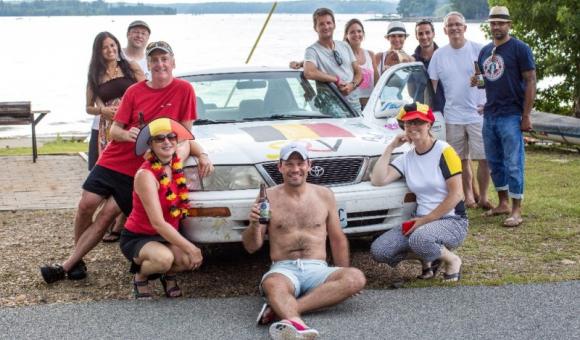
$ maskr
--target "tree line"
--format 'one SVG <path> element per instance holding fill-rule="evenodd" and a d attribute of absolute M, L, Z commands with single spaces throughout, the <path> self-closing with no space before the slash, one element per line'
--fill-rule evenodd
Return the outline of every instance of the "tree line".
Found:
<path fill-rule="evenodd" d="M 39 0 L 23 2 L 7 2 L 0 0 L 0 16 L 71 16 L 94 15 L 167 15 L 176 14 L 175 8 L 165 7 L 149 6 L 141 4 L 132 5 L 126 4 L 110 4 L 100 0 L 92 2 L 83 2 L 76 0 L 63 0 L 47 1 Z"/>

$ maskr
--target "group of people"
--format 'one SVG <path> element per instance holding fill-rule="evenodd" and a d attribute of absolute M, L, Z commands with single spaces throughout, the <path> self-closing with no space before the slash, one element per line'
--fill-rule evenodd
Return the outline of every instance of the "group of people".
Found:
<path fill-rule="evenodd" d="M 446 140 L 460 156 L 462 167 L 462 188 L 466 208 L 481 208 L 485 210 L 484 216 L 508 215 L 502 225 L 506 227 L 517 227 L 522 223 L 521 202 L 523 197 L 524 165 L 524 155 L 522 131 L 531 130 L 530 114 L 536 92 L 535 65 L 530 48 L 519 40 L 509 35 L 511 21 L 508 9 L 502 5 L 490 8 L 489 23 L 494 42 L 485 46 L 466 39 L 465 34 L 467 27 L 465 18 L 460 12 L 452 11 L 443 18 L 444 32 L 448 36 L 449 44 L 439 48 L 433 40 L 435 33 L 433 23 L 429 20 L 419 20 L 415 26 L 415 34 L 419 44 L 411 57 L 404 50 L 405 39 L 409 36 L 403 23 L 396 21 L 389 23 L 385 37 L 391 45 L 387 51 L 375 54 L 360 47 L 364 37 L 364 27 L 358 19 L 350 19 L 345 26 L 343 41 L 333 39 L 335 24 L 334 12 L 327 8 L 318 8 L 313 15 L 313 26 L 318 35 L 318 41 L 306 48 L 303 62 L 290 62 L 290 68 L 304 68 L 304 75 L 308 79 L 335 84 L 339 90 L 356 110 L 360 111 L 366 104 L 378 77 L 390 67 L 401 62 L 419 61 L 424 63 L 436 94 L 432 102 L 432 109 L 443 113 L 446 124 Z M 498 206 L 493 207 L 488 198 L 490 173 L 500 200 Z M 483 72 L 485 86 L 476 83 L 476 73 Z M 478 163 L 475 177 L 472 168 L 472 159 Z"/>
<path fill-rule="evenodd" d="M 193 87 L 186 81 L 174 77 L 175 57 L 171 46 L 162 40 L 147 44 L 150 28 L 144 21 L 135 21 L 129 25 L 127 34 L 129 45 L 138 48 L 121 50 L 118 40 L 109 32 L 101 32 L 96 36 L 88 75 L 87 98 L 87 112 L 101 118 L 96 143 L 103 144 L 102 148 L 93 148 L 91 152 L 98 152 L 89 174 L 82 187 L 82 192 L 74 222 L 74 247 L 69 257 L 63 263 L 41 267 L 41 275 L 48 284 L 65 279 L 78 280 L 87 277 L 87 268 L 82 258 L 99 243 L 115 219 L 121 214 L 127 217 L 120 239 L 121 250 L 131 263 L 130 271 L 134 274 L 133 282 L 135 298 L 151 297 L 147 281 L 160 278 L 167 297 L 181 296 L 175 277 L 176 272 L 198 268 L 202 260 L 201 251 L 178 232 L 179 222 L 188 212 L 187 190 L 181 162 L 190 155 L 196 157 L 200 176 L 205 177 L 213 171 L 213 166 L 204 150 L 193 138 L 190 131 L 196 116 L 196 98 Z M 137 61 L 127 61 L 129 55 Z M 140 68 L 146 63 L 146 73 Z"/>
<path fill-rule="evenodd" d="M 432 108 L 417 102 L 401 106 L 397 119 L 403 131 L 390 142 L 372 170 L 371 184 L 381 186 L 403 178 L 416 197 L 417 208 L 411 219 L 381 235 L 371 244 L 371 258 L 394 267 L 407 258 L 419 259 L 423 265 L 420 279 L 431 279 L 441 270 L 445 281 L 458 281 L 461 276 L 462 259 L 453 252 L 466 238 L 469 226 L 465 202 L 474 199 L 464 191 L 470 179 L 458 176 L 466 171 L 469 158 L 480 161 L 479 167 L 485 173 L 488 159 L 492 179 L 500 199 L 498 206 L 489 210 L 486 215 L 509 214 L 503 225 L 514 226 L 521 223 L 521 200 L 523 196 L 523 140 L 521 131 L 531 128 L 529 116 L 535 93 L 535 78 L 533 58 L 528 46 L 509 35 L 511 20 L 506 7 L 492 7 L 489 18 L 493 42 L 483 47 L 464 39 L 465 19 L 460 13 L 450 12 L 443 21 L 450 44 L 439 49 L 433 42 L 433 24 L 422 20 L 415 26 L 419 44 L 412 58 L 401 50 L 407 34 L 402 23 L 391 23 L 386 36 L 391 43 L 391 50 L 375 54 L 361 48 L 365 28 L 359 20 L 350 20 L 345 27 L 345 42 L 332 40 L 335 26 L 333 11 L 325 8 L 315 10 L 313 21 L 319 40 L 307 48 L 303 62 L 293 62 L 291 67 L 303 67 L 306 78 L 335 84 L 355 108 L 363 105 L 381 72 L 398 62 L 416 60 L 424 62 L 439 96 L 433 105 L 442 105 L 448 119 L 448 142 L 438 140 L 429 132 L 435 120 Z M 87 88 L 87 111 L 111 123 L 100 126 L 107 141 L 85 182 L 74 223 L 75 245 L 70 257 L 61 264 L 43 266 L 40 273 L 48 284 L 66 278 L 75 280 L 85 278 L 87 269 L 82 259 L 100 240 L 121 211 L 127 218 L 120 236 L 120 248 L 130 263 L 135 298 L 151 298 L 150 280 L 160 279 L 166 296 L 171 299 L 182 295 L 175 277 L 177 272 L 197 269 L 203 261 L 201 250 L 179 233 L 179 220 L 187 215 L 189 205 L 182 160 L 190 156 L 196 157 L 201 178 L 209 175 L 214 167 L 200 144 L 193 140 L 190 130 L 196 115 L 195 94 L 191 84 L 174 77 L 175 57 L 170 45 L 162 41 L 150 43 L 143 50 L 147 67 L 145 73 L 134 60 L 140 55 L 121 50 L 117 38 L 104 31 L 95 38 Z M 351 267 L 348 242 L 340 226 L 335 197 L 330 189 L 306 182 L 311 165 L 307 148 L 299 142 L 291 142 L 280 149 L 278 168 L 284 183 L 267 189 L 271 217 L 268 223 L 260 223 L 259 196 L 249 212 L 249 225 L 242 235 L 243 245 L 250 254 L 260 249 L 268 238 L 272 266 L 260 281 L 259 287 L 266 300 L 257 320 L 259 324 L 270 324 L 270 335 L 275 339 L 315 339 L 319 332 L 307 326 L 302 317 L 304 313 L 334 305 L 361 292 L 366 283 L 365 275 L 358 269 Z M 151 30 L 143 21 L 129 25 L 128 38 L 139 28 L 138 40 L 146 43 Z M 474 60 L 483 72 L 485 80 L 485 94 L 475 88 Z M 392 160 L 392 152 L 406 142 L 412 145 L 408 151 Z M 480 193 L 480 205 L 488 203 L 483 187 Z M 328 264 L 327 241 L 330 246 L 332 265 Z M 101 141 L 100 130 L 94 137 Z M 119 104 L 111 100 L 123 97 Z"/>

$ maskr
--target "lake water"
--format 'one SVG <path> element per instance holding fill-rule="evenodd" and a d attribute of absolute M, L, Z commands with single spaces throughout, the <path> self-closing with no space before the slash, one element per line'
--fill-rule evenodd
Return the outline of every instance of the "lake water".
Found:
<path fill-rule="evenodd" d="M 46 17 L 0 17 L 3 45 L 0 60 L 2 67 L 0 86 L 0 101 L 31 101 L 33 110 L 47 109 L 51 111 L 37 127 L 37 133 L 42 136 L 67 135 L 87 135 L 93 118 L 85 112 L 85 95 L 87 74 L 93 39 L 98 32 L 106 30 L 114 34 L 124 47 L 126 40 L 126 27 L 134 19 L 144 19 L 153 30 L 149 41 L 164 40 L 172 44 L 176 57 L 176 74 L 198 69 L 243 65 L 267 15 L 265 14 L 207 14 L 209 15 L 134 16 Z M 253 65 L 286 66 L 290 60 L 299 60 L 303 58 L 304 49 L 316 40 L 317 36 L 313 29 L 310 14 L 274 14 L 249 64 Z M 364 47 L 376 52 L 385 50 L 388 44 L 384 38 L 388 22 L 374 21 L 363 21 L 366 33 Z M 371 15 L 349 15 L 341 14 L 336 17 L 335 39 L 341 39 L 345 22 L 354 17 L 364 20 L 369 19 Z M 0 137 L 30 135 L 30 126 L 12 127 L 0 126 Z M 469 23 L 466 33 L 468 39 L 482 43 L 487 43 L 478 23 Z M 441 23 L 435 23 L 435 40 L 440 47 L 448 42 Z M 417 45 L 416 37 L 412 34 L 405 43 L 407 53 L 411 53 Z M 408 32 L 413 33 L 414 23 L 406 23 Z"/>

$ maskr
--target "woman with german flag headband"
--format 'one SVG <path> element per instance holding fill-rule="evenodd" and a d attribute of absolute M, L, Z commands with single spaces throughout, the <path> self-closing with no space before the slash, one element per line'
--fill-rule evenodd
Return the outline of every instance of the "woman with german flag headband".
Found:
<path fill-rule="evenodd" d="M 182 159 L 190 155 L 198 155 L 202 153 L 200 145 L 193 140 L 193 136 L 183 125 L 169 118 L 159 118 L 152 121 L 139 132 L 135 145 L 135 153 L 139 156 L 144 155 L 145 161 L 137 172 L 134 179 L 133 207 L 120 238 L 120 246 L 123 253 L 131 262 L 131 272 L 135 274 L 133 282 L 135 299 L 151 298 L 148 280 L 159 276 L 167 298 L 180 297 L 181 293 L 176 281 L 175 272 L 198 269 L 202 262 L 201 250 L 179 233 L 180 220 L 188 214 L 188 191 L 183 171 Z M 211 163 L 208 169 L 200 176 L 208 175 L 212 170 Z"/>
<path fill-rule="evenodd" d="M 426 280 L 435 276 L 440 266 L 444 266 L 444 281 L 456 281 L 460 280 L 461 259 L 451 251 L 460 246 L 466 237 L 468 229 L 468 221 L 464 207 L 461 175 L 461 161 L 454 149 L 447 143 L 434 138 L 430 130 L 435 119 L 432 110 L 426 105 L 417 102 L 403 106 L 400 110 L 397 119 L 404 133 L 397 135 L 386 148 L 372 170 L 371 183 L 380 187 L 403 177 L 410 191 L 416 195 L 417 207 L 412 219 L 388 231 L 375 240 L 371 246 L 371 255 L 377 262 L 384 262 L 393 267 L 406 258 L 410 252 L 420 259 L 423 265 L 422 274 L 418 277 Z M 411 143 L 411 149 L 391 161 L 392 152 L 405 143 Z"/>

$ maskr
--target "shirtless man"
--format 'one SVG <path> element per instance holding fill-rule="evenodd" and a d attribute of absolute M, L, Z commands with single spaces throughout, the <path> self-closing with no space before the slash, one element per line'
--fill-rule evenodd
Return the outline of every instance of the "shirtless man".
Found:
<path fill-rule="evenodd" d="M 259 208 L 256 202 L 249 215 L 250 224 L 242 236 L 244 246 L 248 252 L 253 253 L 262 247 L 267 232 L 270 246 L 270 256 L 273 263 L 270 269 L 262 278 L 260 288 L 268 302 L 260 314 L 258 322 L 267 323 L 277 315 L 283 320 L 270 325 L 270 334 L 273 339 L 315 339 L 319 333 L 314 329 L 307 327 L 301 317 L 302 313 L 334 305 L 360 292 L 366 284 L 365 275 L 358 269 L 349 267 L 349 255 L 348 242 L 340 226 L 336 203 L 333 192 L 327 188 L 307 183 L 306 178 L 311 165 L 304 145 L 294 142 L 284 146 L 281 150 L 278 168 L 285 182 L 266 191 L 271 205 L 271 219 L 268 225 L 258 224 Z M 328 237 L 335 267 L 327 266 L 326 241 Z"/>

